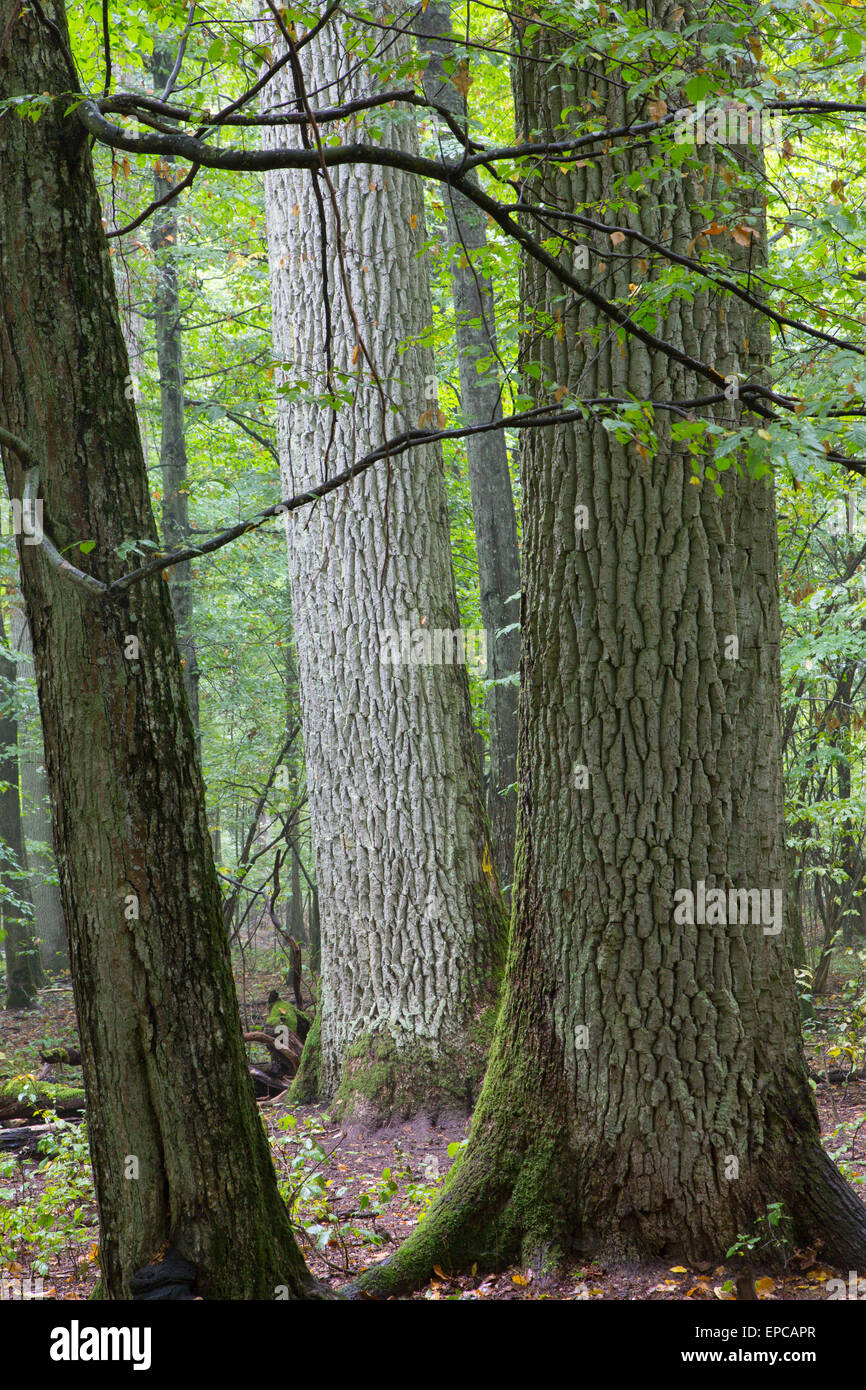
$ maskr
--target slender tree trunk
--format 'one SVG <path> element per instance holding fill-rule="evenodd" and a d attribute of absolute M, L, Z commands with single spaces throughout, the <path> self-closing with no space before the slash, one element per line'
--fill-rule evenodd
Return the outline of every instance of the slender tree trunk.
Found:
<path fill-rule="evenodd" d="M 18 743 L 18 722 L 16 710 L 16 686 L 17 664 L 0 649 L 0 855 L 0 879 L 4 892 L 0 913 L 3 928 L 6 970 L 6 1009 L 30 1008 L 44 980 L 39 949 L 34 940 L 35 928 L 31 896 L 24 872 L 26 865 L 20 807 Z M 0 606 L 0 647 L 8 646 L 3 614 Z M 7 893 L 24 906 L 17 906 Z"/>
<path fill-rule="evenodd" d="M 43 966 L 48 971 L 68 968 L 66 929 L 59 886 L 50 880 L 56 873 L 50 805 L 50 791 L 44 764 L 44 754 L 38 716 L 31 719 L 19 714 L 19 760 L 22 798 L 21 816 L 25 843 L 25 857 L 30 876 L 30 889 L 38 931 Z M 17 681 L 35 682 L 32 644 L 23 607 L 19 602 L 11 610 L 10 634 L 13 648 L 18 651 Z M 48 846 L 48 852 L 27 847 L 27 841 Z M 20 736 L 26 728 L 26 739 Z"/>
<path fill-rule="evenodd" d="M 489 846 L 464 665 L 454 659 L 450 635 L 447 663 L 424 650 L 424 633 L 461 635 L 452 569 L 444 477 L 439 450 L 426 447 L 365 473 L 349 488 L 289 522 L 289 560 L 321 920 L 321 1091 L 333 1095 L 343 1116 L 373 1123 L 411 1114 L 469 1110 L 480 1088 L 496 1004 L 505 919 Z M 429 406 L 424 394 L 435 379 L 432 352 L 418 341 L 432 319 L 426 263 L 417 256 L 424 239 L 422 195 L 418 183 L 400 172 L 360 166 L 335 170 L 327 181 L 285 171 L 266 176 L 275 355 L 292 367 L 277 376 L 301 378 L 318 394 L 349 388 L 353 401 L 337 413 L 314 402 L 282 403 L 279 422 L 283 480 L 287 494 L 344 467 L 386 436 L 415 424 Z M 300 53 L 308 88 L 341 101 L 369 89 L 370 80 L 331 26 Z M 406 112 L 374 114 L 384 142 L 416 147 L 415 127 Z M 292 102 L 294 91 L 288 65 L 268 88 L 271 102 Z M 407 47 L 404 37 L 394 35 L 392 55 Z M 405 660 L 410 632 L 419 636 Z"/>
<path fill-rule="evenodd" d="M 160 385 L 162 512 L 163 543 L 168 550 L 184 549 L 190 542 L 184 408 L 184 375 L 180 296 L 176 264 L 178 241 L 177 202 L 171 202 L 155 214 L 151 226 L 151 242 L 155 263 L 154 318 Z M 199 708 L 199 668 L 193 630 L 193 587 L 191 562 L 175 565 L 171 578 L 171 592 L 186 691 L 200 757 Z M 174 57 L 173 49 L 155 48 L 152 65 L 155 88 L 160 92 L 170 76 Z M 173 161 L 166 160 L 155 164 L 153 200 L 163 199 L 175 184 Z"/>
<path fill-rule="evenodd" d="M 197 1291 L 207 1298 L 303 1297 L 312 1291 L 277 1184 L 248 1072 L 204 808 L 202 782 L 181 674 L 168 586 L 159 574 L 114 601 L 72 583 L 41 546 L 19 545 L 23 587 L 33 644 L 88 1104 L 89 1134 L 99 1215 L 102 1288 L 109 1298 L 129 1297 L 133 1272 L 152 1261 L 168 1242 L 197 1267 Z M 10 496 L 22 497 L 25 466 L 37 459 L 45 528 L 58 548 L 103 583 L 123 573 L 116 547 L 135 539 L 157 540 L 134 405 L 123 393 L 128 366 L 88 145 L 68 110 L 76 90 L 63 5 L 53 0 L 36 12 L 2 0 L 0 27 L 8 37 L 0 62 L 0 98 L 39 91 L 59 94 L 34 123 L 7 112 L 0 136 L 0 426 L 24 444 L 3 449 Z"/>
<path fill-rule="evenodd" d="M 544 1264 L 578 1248 L 614 1258 L 680 1256 L 717 1259 L 779 1199 L 793 1219 L 796 1240 L 821 1239 L 824 1256 L 849 1268 L 866 1261 L 866 1210 L 825 1154 L 802 1051 L 790 946 L 772 922 L 684 922 L 682 890 L 783 889 L 785 871 L 780 746 L 779 623 L 774 496 L 766 482 L 725 472 L 721 498 L 708 483 L 692 486 L 690 458 L 670 434 L 670 412 L 656 410 L 657 447 L 643 455 L 607 432 L 598 421 L 525 435 L 520 790 L 516 881 L 505 1000 L 471 1138 L 444 1194 L 396 1257 L 364 1277 L 364 1287 L 381 1293 L 426 1276 L 432 1263 L 508 1257 Z M 595 337 L 596 311 L 573 300 L 562 315 L 563 332 L 531 343 L 545 379 L 566 383 L 573 394 L 679 400 L 704 394 L 687 369 L 607 330 Z M 518 129 L 561 139 L 563 111 L 591 110 L 612 127 L 641 116 L 591 61 L 585 67 L 523 62 L 518 69 Z M 768 336 L 751 310 L 729 297 L 722 312 L 702 287 L 684 312 L 676 299 L 658 327 L 663 337 L 724 373 L 759 379 Z M 681 252 L 704 225 L 703 206 L 723 197 L 719 152 L 708 149 L 700 162 L 719 160 L 704 181 L 669 165 L 621 220 Z M 537 169 L 526 193 L 561 208 L 598 207 L 611 174 L 629 170 L 628 155 L 615 151 L 571 173 Z M 665 276 L 627 253 L 602 264 L 611 242 L 599 236 L 589 276 L 606 293 L 627 301 L 631 285 Z M 547 273 L 526 265 L 526 302 L 541 318 L 563 310 L 562 290 Z M 552 55 L 553 36 L 543 28 L 529 46 L 533 59 Z M 739 268 L 749 254 L 730 240 L 725 248 Z M 603 92 L 603 111 L 592 104 L 592 88 Z"/>
<path fill-rule="evenodd" d="M 516 819 L 518 673 L 520 653 L 519 620 L 520 565 L 516 521 L 505 433 L 494 432 L 470 437 L 466 444 L 478 560 L 482 619 L 487 634 L 488 678 L 502 683 L 491 686 L 487 701 L 489 722 L 489 778 L 487 802 L 494 851 L 501 884 L 512 885 Z M 482 423 L 502 417 L 495 306 L 492 285 L 477 263 L 487 244 L 484 214 L 462 196 L 445 188 L 447 240 L 451 251 L 450 272 L 455 317 L 462 413 L 465 424 Z M 426 97 L 452 113 L 464 129 L 467 121 L 467 98 L 443 68 L 443 59 L 454 56 L 450 0 L 432 0 L 416 15 L 414 26 L 421 51 L 429 56 L 423 79 Z M 456 141 L 441 122 L 440 143 L 446 154 L 457 155 Z"/>

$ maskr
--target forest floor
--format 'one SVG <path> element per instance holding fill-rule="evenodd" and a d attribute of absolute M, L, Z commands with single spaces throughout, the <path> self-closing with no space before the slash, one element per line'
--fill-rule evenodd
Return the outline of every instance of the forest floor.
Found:
<path fill-rule="evenodd" d="M 371 1133 L 343 1132 L 320 1106 L 290 1106 L 282 1099 L 261 1104 L 284 1194 L 294 1198 L 293 1213 L 303 1254 L 316 1274 L 336 1288 L 391 1251 L 411 1231 L 437 1193 L 469 1126 L 463 1122 L 434 1126 L 417 1121 Z M 43 1298 L 87 1299 L 98 1277 L 96 1217 L 87 1153 L 74 1123 L 66 1126 L 64 1153 L 46 1160 L 0 1157 L 0 1277 L 42 1277 Z M 657 1264 L 635 1267 L 576 1261 L 554 1277 L 512 1265 L 494 1274 L 478 1270 L 456 1273 L 442 1268 L 412 1299 L 573 1300 L 632 1300 L 733 1299 L 734 1265 Z M 78 1045 L 69 979 L 57 978 L 32 1012 L 0 1013 L 0 1077 L 37 1074 L 40 1049 Z M 820 1085 L 816 1093 L 825 1145 L 866 1202 L 866 1081 Z M 826 1280 L 849 1275 L 822 1263 L 819 1250 L 792 1250 L 782 1271 L 762 1262 L 760 1249 L 751 1257 L 758 1298 L 774 1300 L 826 1300 Z M 279 971 L 244 971 L 238 982 L 247 1027 L 259 1027 L 267 1016 L 268 991 L 281 985 Z M 809 1058 L 814 1068 L 838 1064 L 830 1051 L 833 996 L 823 1001 L 827 1023 Z M 79 1083 L 79 1068 L 54 1067 L 56 1081 Z"/>

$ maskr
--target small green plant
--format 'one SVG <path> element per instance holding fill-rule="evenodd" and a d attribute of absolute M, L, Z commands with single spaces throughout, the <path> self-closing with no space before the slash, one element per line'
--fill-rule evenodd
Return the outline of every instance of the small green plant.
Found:
<path fill-rule="evenodd" d="M 754 1231 L 749 1234 L 740 1234 L 726 1253 L 726 1260 L 737 1258 L 753 1262 L 761 1259 L 785 1264 L 792 1244 L 792 1219 L 784 1210 L 783 1202 L 776 1202 L 767 1204 L 766 1212 L 758 1218 Z M 729 1280 L 722 1286 L 725 1291 L 733 1291 L 734 1284 Z"/>
<path fill-rule="evenodd" d="M 97 1221 L 89 1153 L 84 1123 L 74 1124 L 46 1111 L 46 1118 L 53 1126 L 53 1133 L 40 1141 L 39 1150 L 43 1156 L 34 1175 L 14 1156 L 0 1163 L 0 1268 L 13 1265 L 26 1266 L 37 1276 L 48 1274 L 50 1259 L 63 1251 L 69 1256 L 77 1274 L 81 1274 L 95 1252 L 94 1229 Z"/>

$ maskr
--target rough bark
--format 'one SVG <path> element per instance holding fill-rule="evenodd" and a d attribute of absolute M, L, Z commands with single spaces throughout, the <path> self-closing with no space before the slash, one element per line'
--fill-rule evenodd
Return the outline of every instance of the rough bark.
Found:
<path fill-rule="evenodd" d="M 467 1112 L 480 1089 L 497 994 L 505 918 L 490 851 L 464 665 L 388 660 L 389 635 L 403 630 L 460 632 L 440 451 L 427 447 L 365 473 L 350 487 L 288 521 L 289 561 L 321 921 L 320 1089 L 336 1099 L 341 1116 L 371 1123 L 413 1113 Z M 417 421 L 431 404 L 424 393 L 435 379 L 432 352 L 418 341 L 431 318 L 427 267 L 418 254 L 424 238 L 422 196 L 417 182 L 395 171 L 360 166 L 332 172 L 335 208 L 328 182 L 287 171 L 266 176 L 275 355 L 282 365 L 277 384 L 300 378 L 315 393 L 349 389 L 352 402 L 335 413 L 315 401 L 280 398 L 279 430 L 282 473 L 286 494 L 345 466 L 382 438 Z M 346 30 L 329 28 L 299 54 L 308 88 L 334 102 L 358 95 L 371 81 L 348 50 Z M 407 112 L 374 114 L 383 141 L 415 147 L 415 126 Z M 293 101 L 294 91 L 288 65 L 268 89 L 270 103 Z M 330 302 L 332 373 L 328 382 L 325 294 Z M 405 49 L 405 39 L 395 34 L 392 54 Z"/>
<path fill-rule="evenodd" d="M 102 1292 L 113 1299 L 129 1296 L 132 1275 L 170 1242 L 199 1269 L 197 1291 L 207 1298 L 273 1298 L 278 1287 L 297 1298 L 313 1292 L 278 1188 L 265 1134 L 253 1099 L 204 808 L 202 782 L 181 674 L 168 584 L 158 574 L 115 603 L 68 582 L 40 546 L 19 546 L 23 587 L 33 644 L 87 1097 L 89 1135 L 100 1221 Z M 88 145 L 68 110 L 77 85 L 70 62 L 64 9 L 56 0 L 36 11 L 0 4 L 0 31 L 8 36 L 0 61 L 0 97 L 35 92 L 58 93 L 35 123 L 10 111 L 0 127 L 0 424 L 38 458 L 45 527 L 58 547 L 103 583 L 123 572 L 116 548 L 135 539 L 157 540 L 134 405 L 123 393 L 128 366 Z M 10 496 L 22 497 L 24 457 L 10 446 L 3 451 Z"/>
<path fill-rule="evenodd" d="M 29 885 L 23 872 L 26 867 L 20 805 L 18 742 L 18 722 L 16 710 L 16 686 L 17 664 L 0 649 L 0 854 L 0 882 L 5 891 L 0 916 L 5 937 L 4 944 L 6 971 L 6 1009 L 30 1008 L 43 979 L 39 948 L 34 939 L 36 935 Z M 0 607 L 0 648 L 7 648 L 7 637 L 3 615 Z"/>
<path fill-rule="evenodd" d="M 26 735 L 19 739 L 19 760 L 22 801 L 21 808 L 22 827 L 25 840 L 25 858 L 30 877 L 30 891 L 34 907 L 34 919 L 37 925 L 43 967 L 48 971 L 68 969 L 68 955 L 65 923 L 59 885 L 54 879 L 56 871 L 50 810 L 50 794 L 45 767 L 38 713 L 31 717 L 19 711 L 19 728 Z M 17 680 L 35 683 L 32 644 L 23 606 L 20 602 L 13 604 L 10 621 L 12 646 L 17 652 Z M 35 845 L 46 845 L 48 850 L 37 849 Z"/>
<path fill-rule="evenodd" d="M 766 482 L 727 472 L 720 498 L 709 485 L 692 486 L 690 462 L 670 437 L 668 412 L 658 411 L 658 448 L 645 459 L 593 422 L 525 436 L 522 461 L 524 522 L 519 822 L 512 933 L 503 1008 L 470 1140 L 441 1198 L 400 1252 L 360 1281 L 379 1294 L 426 1277 L 432 1265 L 520 1258 L 541 1265 L 587 1249 L 615 1259 L 679 1256 L 716 1259 L 778 1199 L 793 1217 L 795 1239 L 823 1241 L 822 1255 L 849 1268 L 866 1261 L 866 1210 L 824 1153 L 803 1055 L 787 932 L 766 935 L 761 924 L 678 925 L 674 892 L 697 887 L 783 889 L 785 874 L 780 748 L 779 622 L 774 497 Z M 585 303 L 566 302 L 546 274 L 526 265 L 526 302 L 541 314 L 562 313 L 563 332 L 531 342 L 546 375 L 578 394 L 677 400 L 703 394 L 686 370 L 630 341 L 586 336 L 597 320 Z M 760 375 L 767 335 L 750 312 L 730 298 L 721 307 L 701 289 L 692 303 L 674 299 L 663 318 L 662 335 L 726 374 Z M 559 133 L 563 109 L 582 109 L 593 87 L 603 90 L 606 125 L 629 117 L 617 82 L 604 83 L 596 65 L 557 70 L 529 61 L 518 68 L 518 129 Z M 682 251 L 702 225 L 701 204 L 722 194 L 716 165 L 704 183 L 670 167 L 622 219 Z M 628 168 L 625 155 L 614 152 L 581 170 L 536 172 L 533 193 L 568 209 L 601 201 L 610 172 Z M 626 300 L 630 285 L 665 273 L 623 255 L 602 265 L 607 236 L 593 248 L 592 281 Z M 552 50 L 544 31 L 530 46 L 535 58 Z M 587 526 L 574 524 L 576 506 L 588 508 Z M 732 264 L 743 265 L 745 253 L 729 242 Z M 726 659 L 731 635 L 739 639 L 738 659 Z"/>
<path fill-rule="evenodd" d="M 500 682 L 517 675 L 520 655 L 519 618 L 520 563 L 515 512 L 505 433 L 493 432 L 468 438 L 466 445 L 478 561 L 482 621 L 487 634 L 488 678 Z M 452 256 L 449 267 L 455 317 L 462 418 L 468 425 L 502 418 L 501 391 L 493 287 L 477 263 L 487 244 L 485 216 L 465 198 L 445 187 L 442 194 L 445 205 L 446 237 Z M 489 724 L 489 774 L 487 806 L 500 883 L 510 888 L 513 877 L 516 817 L 518 687 L 516 682 L 492 685 L 487 700 Z M 429 55 L 422 81 L 427 98 L 451 112 L 465 130 L 467 122 L 467 98 L 443 69 L 443 59 L 454 55 L 450 0 L 432 0 L 417 14 L 413 25 L 422 54 Z M 438 138 L 444 154 L 457 155 L 457 142 L 441 121 Z"/>

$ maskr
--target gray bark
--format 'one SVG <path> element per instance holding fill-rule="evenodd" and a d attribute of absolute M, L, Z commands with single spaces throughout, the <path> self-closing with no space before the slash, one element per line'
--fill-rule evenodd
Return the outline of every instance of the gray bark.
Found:
<path fill-rule="evenodd" d="M 516 520 L 505 434 L 494 432 L 468 438 L 466 443 L 478 561 L 482 621 L 487 632 L 488 678 L 501 682 L 518 673 L 520 652 L 519 621 L 520 567 Z M 494 288 L 475 264 L 477 253 L 486 247 L 485 219 L 481 211 L 461 195 L 443 187 L 447 242 L 453 253 L 450 271 L 455 318 L 462 416 L 466 425 L 498 420 L 502 415 Z M 493 845 L 501 884 L 511 886 L 514 863 L 516 815 L 518 685 L 508 683 L 491 686 L 487 701 L 489 724 L 489 777 L 487 803 Z M 454 53 L 450 0 L 432 0 L 413 22 L 421 52 L 430 55 L 422 80 L 427 98 L 450 111 L 465 130 L 467 117 L 466 98 L 443 69 L 443 59 Z M 457 141 L 441 121 L 439 137 L 443 154 L 457 156 Z M 492 359 L 482 372 L 476 364 Z"/>
<path fill-rule="evenodd" d="M 390 661 L 389 634 L 407 630 L 456 632 L 459 628 L 443 470 L 439 450 L 427 447 L 362 474 L 352 486 L 288 521 L 289 560 L 321 920 L 321 1088 L 327 1096 L 339 1088 L 343 1114 L 373 1121 L 421 1110 L 433 1113 L 471 1108 L 483 1071 L 503 940 L 503 909 L 489 846 L 464 665 Z M 284 488 L 287 495 L 349 464 L 377 441 L 417 421 L 430 405 L 424 394 L 435 379 L 432 352 L 417 341 L 432 317 L 426 264 L 416 256 L 424 236 L 422 194 L 417 182 L 396 171 L 359 166 L 332 171 L 340 228 L 326 181 L 318 181 L 326 219 L 324 253 L 313 179 L 288 170 L 266 176 L 275 356 L 282 365 L 277 384 L 299 377 L 319 393 L 327 388 L 323 255 L 332 320 L 333 391 L 349 386 L 352 402 L 337 413 L 313 401 L 280 399 L 279 434 Z M 369 88 L 369 81 L 331 29 L 300 53 L 308 87 L 337 102 Z M 415 126 L 407 112 L 374 114 L 384 142 L 416 148 Z M 288 66 L 268 90 L 270 102 L 293 100 Z"/>

